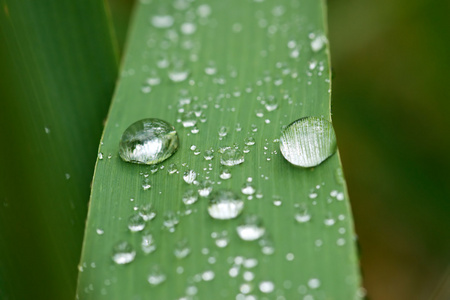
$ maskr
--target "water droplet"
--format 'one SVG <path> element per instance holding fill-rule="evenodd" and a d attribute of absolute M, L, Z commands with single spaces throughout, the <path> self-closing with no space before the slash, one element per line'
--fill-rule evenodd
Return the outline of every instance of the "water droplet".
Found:
<path fill-rule="evenodd" d="M 127 242 L 123 241 L 118 243 L 113 247 L 112 260 L 117 264 L 125 264 L 129 263 L 133 261 L 136 255 L 136 253 L 132 246 Z"/>
<path fill-rule="evenodd" d="M 210 200 L 210 203 L 208 208 L 208 212 L 211 217 L 215 219 L 219 219 L 223 220 L 236 218 L 242 211 L 244 207 L 244 202 L 235 194 L 231 191 L 227 190 L 221 190 L 214 193 L 213 194 Z"/>
<path fill-rule="evenodd" d="M 184 204 L 189 205 L 193 204 L 194 203 L 198 200 L 198 196 L 197 191 L 196 191 L 192 189 L 188 189 L 183 195 L 182 200 Z"/>
<path fill-rule="evenodd" d="M 142 217 L 144 221 L 149 221 L 155 218 L 156 216 L 156 212 L 155 212 L 153 207 L 152 204 L 148 203 L 141 206 L 138 213 Z"/>
<path fill-rule="evenodd" d="M 213 62 L 209 62 L 207 68 L 206 66 L 204 70 L 207 75 L 213 75 L 217 73 L 217 69 L 215 63 Z"/>
<path fill-rule="evenodd" d="M 197 9 L 197 13 L 201 18 L 205 18 L 209 16 L 211 13 L 211 7 L 207 4 L 201 4 L 203 5 L 199 5 Z"/>
<path fill-rule="evenodd" d="M 204 159 L 209 161 L 210 159 L 211 161 L 214 157 L 214 151 L 213 149 L 209 149 L 205 151 L 204 154 Z"/>
<path fill-rule="evenodd" d="M 262 226 L 262 222 L 258 216 L 254 215 L 247 215 L 245 218 L 244 223 L 238 226 L 237 228 L 237 232 L 239 236 L 242 240 L 249 241 L 253 241 L 258 239 L 263 236 L 265 232 L 265 228 Z"/>
<path fill-rule="evenodd" d="M 247 137 L 244 142 L 246 144 L 244 145 L 250 146 L 255 145 L 255 139 L 252 137 Z"/>
<path fill-rule="evenodd" d="M 286 128 L 283 131 L 280 140 L 280 150 L 285 159 L 296 166 L 307 167 L 313 167 L 318 165 L 336 152 L 336 137 L 331 123 L 324 119 L 316 117 L 305 117 L 292 123 Z"/>
<path fill-rule="evenodd" d="M 182 259 L 186 257 L 190 254 L 191 251 L 189 247 L 188 240 L 186 239 L 182 239 L 176 243 L 174 250 L 174 254 L 178 259 Z"/>
<path fill-rule="evenodd" d="M 243 163 L 245 159 L 244 160 L 244 155 L 241 150 L 235 148 L 227 147 L 223 152 L 221 155 L 221 159 L 220 162 L 222 165 L 229 166 L 234 166 Z"/>
<path fill-rule="evenodd" d="M 150 179 L 148 178 L 143 178 L 142 187 L 144 191 L 147 190 L 151 188 Z"/>
<path fill-rule="evenodd" d="M 272 96 L 269 96 L 265 101 L 265 107 L 268 112 L 271 112 L 277 109 L 279 104 L 278 101 L 278 99 Z"/>
<path fill-rule="evenodd" d="M 153 286 L 154 286 L 158 285 L 162 283 L 166 280 L 166 276 L 156 264 L 152 269 L 147 279 L 149 283 Z"/>
<path fill-rule="evenodd" d="M 176 164 L 170 164 L 167 169 L 167 170 L 169 174 L 173 174 L 177 172 L 178 170 L 178 168 Z"/>
<path fill-rule="evenodd" d="M 141 215 L 139 214 L 135 214 L 131 216 L 130 216 L 128 220 L 128 227 L 130 231 L 135 232 L 141 231 L 144 229 L 145 225 L 145 221 Z"/>
<path fill-rule="evenodd" d="M 168 72 L 169 79 L 173 81 L 174 82 L 181 82 L 187 79 L 187 78 L 189 74 L 188 70 L 181 68 L 176 68 Z"/>
<path fill-rule="evenodd" d="M 259 283 L 259 288 L 262 293 L 269 293 L 273 292 L 273 291 L 275 287 L 274 283 L 270 281 L 263 281 Z"/>
<path fill-rule="evenodd" d="M 200 182 L 198 188 L 198 192 L 201 197 L 205 197 L 209 196 L 213 188 L 212 183 L 210 180 L 204 180 Z"/>
<path fill-rule="evenodd" d="M 316 288 L 320 287 L 320 280 L 316 278 L 311 278 L 308 282 L 308 286 L 312 289 L 318 289 Z"/>
<path fill-rule="evenodd" d="M 241 192 L 246 195 L 253 195 L 255 192 L 256 191 L 252 184 L 250 182 L 246 182 L 241 189 Z"/>
<path fill-rule="evenodd" d="M 146 232 L 142 237 L 141 244 L 141 248 L 144 253 L 148 254 L 153 252 L 156 250 L 156 246 L 153 235 L 149 232 Z"/>
<path fill-rule="evenodd" d="M 181 32 L 186 35 L 190 35 L 196 32 L 197 27 L 194 23 L 188 22 L 181 24 Z"/>
<path fill-rule="evenodd" d="M 215 275 L 215 274 L 212 270 L 208 270 L 202 273 L 202 279 L 205 281 L 210 281 L 214 279 Z"/>
<path fill-rule="evenodd" d="M 306 205 L 301 205 L 301 206 L 297 208 L 297 211 L 295 215 L 295 220 L 300 223 L 305 223 L 311 220 L 311 216 L 308 211 L 306 207 Z"/>
<path fill-rule="evenodd" d="M 104 230 L 100 228 L 98 228 L 97 227 L 96 232 L 98 235 L 103 235 L 104 234 Z"/>
<path fill-rule="evenodd" d="M 328 216 L 324 219 L 324 224 L 327 226 L 333 226 L 336 222 L 336 220 L 330 215 Z"/>
<path fill-rule="evenodd" d="M 103 159 L 103 153 L 99 152 L 101 153 L 98 153 L 98 159 L 101 160 Z"/>
<path fill-rule="evenodd" d="M 275 250 L 272 240 L 266 235 L 264 235 L 258 242 L 261 248 L 261 252 L 266 255 L 271 255 L 273 254 Z"/>
<path fill-rule="evenodd" d="M 186 183 L 191 184 L 195 181 L 197 174 L 195 171 L 191 170 L 188 170 L 184 172 L 183 179 Z"/>
<path fill-rule="evenodd" d="M 173 228 L 179 223 L 179 219 L 177 215 L 177 214 L 172 211 L 168 211 L 164 214 L 164 218 L 163 225 L 167 228 L 172 232 L 176 229 Z"/>
<path fill-rule="evenodd" d="M 194 113 L 190 111 L 186 112 L 184 112 L 181 117 L 181 121 L 184 128 L 194 127 L 197 123 L 197 121 Z"/>
<path fill-rule="evenodd" d="M 151 22 L 154 27 L 159 28 L 168 28 L 172 26 L 174 22 L 174 18 L 172 16 L 168 15 L 156 15 L 151 18 Z"/>
<path fill-rule="evenodd" d="M 119 148 L 119 154 L 122 159 L 127 162 L 152 165 L 164 161 L 173 155 L 177 150 L 179 143 L 178 136 L 173 126 L 163 120 L 151 118 L 152 119 L 145 119 L 135 122 L 126 129 L 121 138 Z"/>
<path fill-rule="evenodd" d="M 321 34 L 316 35 L 314 34 L 310 34 L 311 42 L 311 48 L 313 51 L 314 52 L 318 52 L 324 48 L 325 44 L 329 43 L 325 35 Z"/>
<path fill-rule="evenodd" d="M 245 261 L 243 263 L 244 267 L 248 269 L 256 267 L 258 264 L 258 260 L 254 258 L 247 258 L 249 259 L 245 259 Z"/>
<path fill-rule="evenodd" d="M 213 237 L 215 239 L 215 243 L 217 247 L 222 248 L 226 247 L 228 245 L 229 241 L 228 232 L 226 231 L 222 231 L 222 232 L 214 234 Z"/>
<path fill-rule="evenodd" d="M 161 80 L 158 76 L 151 76 L 146 79 L 146 83 L 151 86 L 155 86 L 160 84 Z"/>
<path fill-rule="evenodd" d="M 224 126 L 223 126 L 219 129 L 218 133 L 220 137 L 225 137 L 228 133 L 228 128 Z"/>

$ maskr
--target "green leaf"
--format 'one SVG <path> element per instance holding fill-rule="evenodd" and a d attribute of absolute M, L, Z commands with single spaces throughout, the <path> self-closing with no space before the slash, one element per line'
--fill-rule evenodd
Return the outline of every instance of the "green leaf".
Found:
<path fill-rule="evenodd" d="M 75 296 L 77 269 L 81 248 L 91 181 L 102 125 L 111 97 L 117 72 L 117 58 L 103 1 L 11 1 L 1 0 L 0 5 L 0 94 L 1 101 L 0 118 L 1 137 L 0 204 L 0 299 L 71 299 Z"/>
<path fill-rule="evenodd" d="M 232 0 L 203 3 L 152 1 L 142 1 L 136 7 L 130 29 L 123 67 L 100 148 L 101 157 L 96 167 L 80 268 L 78 299 L 144 299 L 150 296 L 155 299 L 242 299 L 246 293 L 262 299 L 275 299 L 275 295 L 289 299 L 359 299 L 361 295 L 357 256 L 353 238 L 353 224 L 344 180 L 338 154 L 332 156 L 314 168 L 298 168 L 284 159 L 279 150 L 280 129 L 307 115 L 330 119 L 330 66 L 325 24 L 325 7 L 323 1 L 293 1 L 265 2 Z M 180 139 L 180 146 L 174 155 L 156 167 L 123 162 L 118 155 L 120 138 L 127 127 L 139 119 L 158 118 L 174 124 Z M 224 220 L 213 219 L 208 212 L 209 199 L 201 196 L 195 204 L 185 205 L 182 200 L 184 193 L 199 190 L 203 195 L 210 185 L 214 191 L 230 190 L 233 194 L 221 192 L 221 198 L 238 196 L 245 201 L 242 215 L 237 211 Z M 144 231 L 129 232 L 129 217 L 136 231 L 136 212 L 151 204 L 157 217 L 146 222 Z M 221 153 L 237 147 L 245 153 L 242 164 L 228 167 L 221 166 Z M 191 186 L 183 180 L 184 173 L 190 169 L 196 173 L 196 181 Z M 118 265 L 113 260 L 113 249 L 124 251 Z M 230 180 L 219 177 L 225 167 L 231 174 Z M 250 229 L 254 235 L 242 234 L 242 229 Z M 154 248 L 149 250 L 150 234 Z M 254 139 L 255 145 L 249 145 L 249 138 Z M 252 226 L 240 227 L 251 222 Z M 141 246 L 144 237 L 145 250 Z"/>

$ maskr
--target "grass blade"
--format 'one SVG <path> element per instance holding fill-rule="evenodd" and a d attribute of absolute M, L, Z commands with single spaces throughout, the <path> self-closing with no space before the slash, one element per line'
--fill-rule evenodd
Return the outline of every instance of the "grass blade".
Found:
<path fill-rule="evenodd" d="M 104 159 L 98 160 L 92 191 L 79 277 L 78 299 L 143 299 L 149 295 L 155 299 L 177 299 L 182 297 L 204 299 L 240 299 L 246 294 L 271 298 L 282 295 L 287 299 L 360 299 L 358 263 L 353 239 L 353 225 L 343 176 L 338 155 L 332 156 L 318 167 L 305 169 L 293 167 L 279 154 L 280 128 L 304 116 L 330 117 L 330 80 L 328 47 L 325 36 L 325 3 L 304 1 L 256 2 L 235 0 L 226 2 L 212 1 L 207 4 L 192 4 L 179 1 L 172 6 L 163 1 L 142 2 L 137 5 L 130 30 L 122 73 L 115 95 L 100 149 Z M 122 162 L 118 155 L 120 136 L 131 123 L 143 118 L 159 118 L 174 124 L 180 136 L 181 145 L 175 155 L 160 165 L 156 174 L 152 167 Z M 228 189 L 240 194 L 244 183 L 251 181 L 257 193 L 245 200 L 244 214 L 235 220 L 220 221 L 212 219 L 207 213 L 208 201 L 202 198 L 187 208 L 181 200 L 184 193 L 191 188 L 182 178 L 184 171 L 195 170 L 200 186 L 204 180 L 210 180 L 214 190 Z M 142 233 L 128 231 L 128 219 L 142 206 L 150 203 L 155 207 L 156 218 L 145 225 L 155 241 L 156 251 L 146 254 L 141 250 Z M 219 177 L 221 170 L 219 149 L 236 144 L 243 150 L 248 137 L 254 138 L 256 144 L 248 147 L 244 163 L 230 168 L 232 177 L 226 181 Z M 254 242 L 240 240 L 236 230 L 248 214 L 255 214 L 262 220 L 268 235 Z M 120 241 L 127 241 L 136 251 L 136 258 L 129 265 L 115 265 L 111 258 L 112 248 Z M 294 219 L 299 208 L 306 207 L 311 215 L 311 221 L 300 224 Z M 217 247 L 217 239 L 224 231 L 229 241 L 225 248 Z M 166 227 L 174 214 L 179 223 L 172 232 Z M 215 151 L 213 160 L 205 160 L 204 156 L 210 148 Z M 152 187 L 144 191 L 142 184 L 149 179 Z M 164 276 L 155 276 L 155 267 L 159 269 Z M 196 127 L 184 127 L 197 121 Z M 189 252 L 184 259 L 179 252 Z M 258 266 L 249 266 L 255 260 Z M 184 81 L 184 71 L 189 75 Z"/>

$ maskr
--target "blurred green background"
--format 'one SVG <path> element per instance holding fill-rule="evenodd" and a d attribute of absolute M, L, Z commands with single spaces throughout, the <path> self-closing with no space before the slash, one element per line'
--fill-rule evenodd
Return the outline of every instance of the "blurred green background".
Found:
<path fill-rule="evenodd" d="M 332 62 L 334 72 L 332 104 L 332 111 L 361 249 L 361 261 L 365 286 L 371 299 L 391 300 L 398 299 L 450 299 L 449 265 L 450 261 L 450 161 L 448 154 L 450 147 L 450 90 L 448 70 L 450 63 L 450 1 L 360 0 L 329 0 L 329 28 Z"/>
<path fill-rule="evenodd" d="M 450 160 L 447 156 L 450 146 L 450 88 L 448 70 L 450 63 L 450 1 L 398 0 L 329 0 L 328 5 L 329 34 L 333 72 L 332 112 L 352 204 L 361 253 L 361 265 L 369 300 L 450 299 Z M 104 79 L 104 84 L 97 89 L 92 99 L 100 97 L 105 102 L 90 113 L 88 123 L 95 127 L 88 135 L 81 135 L 89 145 L 82 154 L 77 147 L 68 146 L 74 156 L 82 157 L 79 163 L 65 162 L 58 168 L 51 159 L 34 165 L 16 158 L 38 155 L 32 147 L 46 137 L 43 127 L 49 125 L 52 135 L 66 137 L 70 132 L 71 121 L 76 123 L 76 118 L 86 118 L 80 106 L 74 104 L 62 108 L 74 112 L 74 120 L 61 120 L 61 124 L 46 124 L 45 118 L 35 118 L 38 125 L 36 132 L 28 132 L 21 125 L 28 115 L 36 116 L 35 101 L 23 115 L 14 103 L 2 98 L 0 116 L 2 145 L 1 226 L 2 235 L 1 243 L 12 243 L 17 250 L 12 259 L 11 248 L 0 247 L 0 299 L 7 299 L 8 290 L 16 288 L 12 281 L 28 283 L 24 289 L 34 290 L 36 297 L 47 294 L 52 299 L 64 299 L 68 289 L 74 290 L 76 274 L 75 266 L 63 275 L 64 262 L 60 267 L 48 266 L 48 261 L 75 261 L 77 251 L 65 252 L 60 249 L 79 248 L 85 208 L 79 209 L 72 215 L 68 212 L 52 221 L 46 221 L 44 212 L 38 211 L 31 200 L 26 198 L 43 185 L 42 172 L 27 172 L 35 167 L 46 168 L 44 174 L 61 173 L 59 178 L 43 188 L 45 193 L 50 193 L 54 185 L 60 185 L 58 199 L 69 193 L 75 198 L 83 194 L 88 202 L 90 174 L 82 174 L 81 168 L 69 169 L 81 164 L 93 164 L 86 168 L 92 170 L 101 127 L 98 121 L 106 116 L 107 102 L 111 95 L 114 77 Z M 131 0 L 109 0 L 119 47 L 123 48 L 132 5 Z M 1 94 L 26 96 L 27 90 L 13 91 L 12 74 L 17 67 L 1 59 Z M 62 238 L 65 232 L 72 234 L 48 252 L 42 243 L 54 243 L 55 239 L 48 238 L 55 229 Z M 33 137 L 28 148 L 19 153 L 9 146 L 23 141 L 28 135 Z M 115 74 L 113 53 L 109 53 L 103 64 L 111 69 L 105 73 Z M 8 271 L 15 267 L 24 270 L 34 262 L 28 273 L 11 276 Z M 46 198 L 41 198 L 54 208 L 55 215 L 63 203 Z M 40 221 L 30 228 L 20 225 L 28 219 Z M 8 185 L 18 186 L 17 194 L 7 194 Z M 12 199 L 23 197 L 23 205 L 16 205 Z M 28 18 L 44 12 L 29 11 Z M 36 274 L 43 274 L 44 280 L 36 281 Z M 88 23 L 94 20 L 87 20 L 85 30 L 92 33 Z M 71 173 L 71 180 L 65 180 L 65 172 Z M 16 136 L 10 128 L 16 129 L 22 135 Z M 66 284 L 60 286 L 51 285 L 53 281 Z M 33 293 L 21 292 L 16 295 L 26 296 Z M 89 132 L 81 124 L 80 132 Z M 97 34 L 102 35 L 102 28 L 97 29 Z M 43 227 L 47 233 L 40 236 Z M 53 26 L 50 19 L 46 26 Z M 59 221 L 63 226 L 55 228 Z M 17 265 L 17 257 L 22 259 Z M 79 186 L 85 187 L 81 192 Z"/>

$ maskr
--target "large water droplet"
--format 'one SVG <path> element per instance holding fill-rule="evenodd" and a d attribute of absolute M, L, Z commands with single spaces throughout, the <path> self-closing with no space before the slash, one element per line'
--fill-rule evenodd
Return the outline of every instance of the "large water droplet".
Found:
<path fill-rule="evenodd" d="M 316 117 L 305 117 L 292 123 L 286 128 L 283 131 L 280 140 L 280 149 L 284 158 L 294 165 L 304 167 L 312 167 L 318 165 L 336 152 L 336 138 L 334 130 L 331 123 L 324 119 Z"/>
<path fill-rule="evenodd" d="M 151 118 L 149 119 L 145 119 L 135 122 L 126 129 L 121 138 L 119 148 L 119 154 L 122 159 L 127 162 L 152 165 L 164 161 L 175 153 L 179 144 L 178 136 L 173 126 L 165 121 L 159 119 Z"/>
<path fill-rule="evenodd" d="M 117 264 L 125 264 L 129 263 L 133 261 L 136 255 L 136 253 L 132 246 L 127 242 L 123 241 L 118 243 L 113 247 L 112 260 Z"/>
<path fill-rule="evenodd" d="M 265 232 L 265 228 L 262 226 L 262 222 L 258 216 L 254 215 L 248 215 L 245 219 L 244 223 L 238 226 L 237 228 L 237 232 L 239 236 L 242 240 L 249 241 L 253 241 L 258 239 L 263 236 Z"/>
<path fill-rule="evenodd" d="M 223 220 L 236 218 L 242 211 L 244 207 L 244 202 L 235 194 L 231 191 L 225 190 L 221 190 L 214 193 L 213 194 L 210 200 L 210 203 L 208 208 L 208 212 L 213 219 L 219 219 Z"/>

